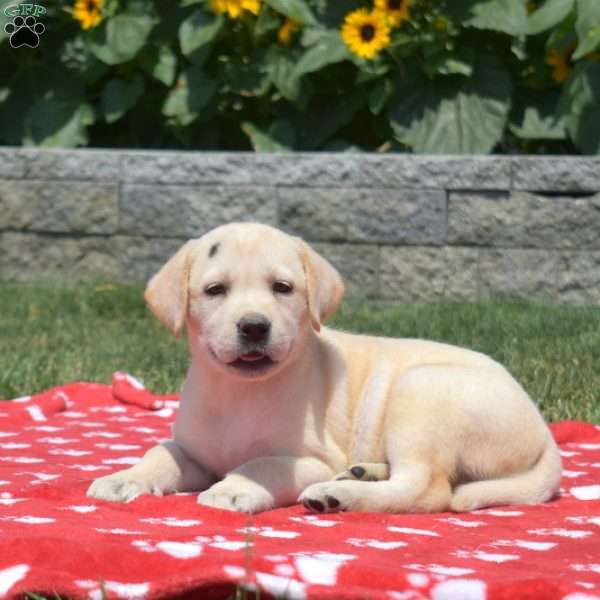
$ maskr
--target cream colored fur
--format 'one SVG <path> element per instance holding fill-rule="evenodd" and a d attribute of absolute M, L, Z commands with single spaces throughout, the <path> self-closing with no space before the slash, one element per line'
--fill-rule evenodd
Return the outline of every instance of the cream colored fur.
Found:
<path fill-rule="evenodd" d="M 500 364 L 480 353 L 440 343 L 411 339 L 378 338 L 335 331 L 320 324 L 338 307 L 344 287 L 337 271 L 304 242 L 273 228 L 253 223 L 221 226 L 197 240 L 189 241 L 149 282 L 145 296 L 152 311 L 176 334 L 186 325 L 192 358 L 171 440 L 149 450 L 138 465 L 94 481 L 87 495 L 104 500 L 128 501 L 143 493 L 162 494 L 177 491 L 199 491 L 198 501 L 203 505 L 255 513 L 301 500 L 312 511 L 466 511 L 494 505 L 539 503 L 550 499 L 558 492 L 561 469 L 559 452 L 542 417 L 523 389 Z M 241 354 L 237 323 L 249 312 L 266 316 L 272 325 L 266 352 L 274 365 L 259 374 L 242 372 L 231 365 Z M 353 463 L 363 463 L 372 481 L 354 479 L 348 470 Z M 208 284 L 225 283 L 227 292 L 213 297 L 206 292 Z M 294 286 L 290 294 L 275 292 L 273 282 L 282 280 Z"/>

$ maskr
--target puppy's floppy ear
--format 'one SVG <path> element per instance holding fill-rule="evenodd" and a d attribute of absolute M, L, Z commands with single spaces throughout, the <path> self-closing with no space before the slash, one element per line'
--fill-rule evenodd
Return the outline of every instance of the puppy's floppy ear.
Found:
<path fill-rule="evenodd" d="M 320 330 L 321 322 L 334 313 L 342 299 L 344 292 L 344 285 L 341 277 L 337 270 L 325 259 L 316 252 L 307 244 L 300 239 L 300 254 L 305 275 L 309 313 L 313 327 L 316 331 Z"/>
<path fill-rule="evenodd" d="M 181 247 L 150 280 L 146 288 L 144 296 L 149 307 L 158 319 L 163 323 L 178 337 L 187 314 L 189 278 L 192 261 L 190 253 L 196 241 L 189 241 Z"/>

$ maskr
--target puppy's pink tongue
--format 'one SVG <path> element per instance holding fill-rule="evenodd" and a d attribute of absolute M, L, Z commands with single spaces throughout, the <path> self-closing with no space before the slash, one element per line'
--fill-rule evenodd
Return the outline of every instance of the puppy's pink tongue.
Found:
<path fill-rule="evenodd" d="M 261 359 L 264 358 L 264 354 L 257 352 L 247 354 L 239 356 L 241 360 L 250 362 L 252 361 L 256 361 Z"/>

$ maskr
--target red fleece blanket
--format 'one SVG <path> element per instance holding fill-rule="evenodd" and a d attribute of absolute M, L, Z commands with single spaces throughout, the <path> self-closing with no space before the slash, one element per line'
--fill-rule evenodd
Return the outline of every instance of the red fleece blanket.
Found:
<path fill-rule="evenodd" d="M 88 499 L 84 494 L 92 479 L 133 464 L 147 448 L 168 437 L 177 406 L 176 397 L 155 397 L 127 374 L 115 374 L 112 386 L 78 383 L 55 388 L 45 393 L 0 404 L 0 597 L 21 598 L 24 591 L 67 597 L 100 599 L 104 591 L 109 598 L 233 598 L 237 586 L 291 599 L 307 598 L 416 600 L 421 598 L 469 600 L 490 599 L 586 600 L 600 597 L 600 426 L 566 421 L 551 427 L 565 457 L 561 499 L 537 507 L 513 506 L 461 514 L 396 515 L 349 513 L 315 516 L 298 506 L 250 516 L 198 506 L 193 493 L 159 497 L 142 496 L 125 505 Z"/>

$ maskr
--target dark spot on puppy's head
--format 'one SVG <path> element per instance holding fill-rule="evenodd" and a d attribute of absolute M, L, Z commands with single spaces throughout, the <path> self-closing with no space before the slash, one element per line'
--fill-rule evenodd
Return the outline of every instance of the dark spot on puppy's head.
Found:
<path fill-rule="evenodd" d="M 221 243 L 215 243 L 210 247 L 208 255 L 211 259 L 218 251 L 220 244 Z"/>

